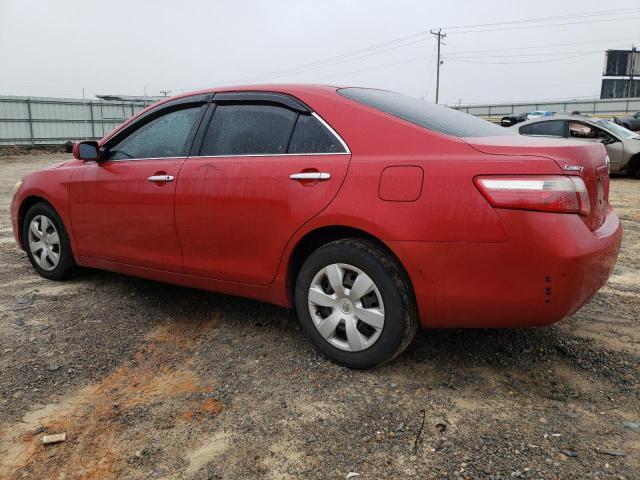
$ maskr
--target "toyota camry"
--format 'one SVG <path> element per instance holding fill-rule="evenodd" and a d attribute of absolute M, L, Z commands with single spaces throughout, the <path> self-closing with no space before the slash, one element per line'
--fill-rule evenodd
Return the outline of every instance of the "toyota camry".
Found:
<path fill-rule="evenodd" d="M 622 236 L 621 224 L 608 202 L 609 178 L 603 144 L 521 136 L 479 118 L 393 92 L 372 89 L 303 85 L 260 86 L 204 90 L 157 102 L 97 142 L 85 141 L 73 145 L 74 159 L 29 174 L 16 184 L 11 210 L 15 239 L 39 274 L 54 281 L 66 278 L 78 267 L 89 267 L 256 299 L 296 309 L 299 322 L 314 344 L 333 361 L 355 368 L 368 368 L 391 360 L 409 345 L 418 328 L 525 327 L 549 325 L 578 310 L 606 281 L 614 267 Z"/>

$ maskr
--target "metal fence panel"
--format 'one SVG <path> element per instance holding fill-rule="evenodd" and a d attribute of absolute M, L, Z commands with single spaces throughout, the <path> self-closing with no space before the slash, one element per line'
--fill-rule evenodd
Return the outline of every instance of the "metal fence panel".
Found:
<path fill-rule="evenodd" d="M 503 116 L 513 113 L 526 113 L 539 110 L 546 111 L 560 112 L 565 111 L 579 111 L 584 114 L 593 115 L 599 115 L 605 117 L 622 116 L 640 111 L 640 98 L 633 98 L 629 99 L 605 99 L 583 100 L 550 101 L 537 103 L 487 104 L 451 105 L 451 107 L 473 115 L 480 116 L 495 121 L 499 120 Z"/>
<path fill-rule="evenodd" d="M 0 145 L 28 144 L 35 145 L 49 145 L 62 144 L 69 140 L 99 139 L 123 122 L 146 107 L 149 103 L 141 100 L 95 101 L 42 97 L 24 97 L 0 96 Z M 456 105 L 451 107 L 468 113 L 495 121 L 506 115 L 513 113 L 524 113 L 537 110 L 560 111 L 579 111 L 584 114 L 599 115 L 606 117 L 621 116 L 640 111 L 640 97 L 631 99 L 581 100 L 532 103 L 510 103 Z"/>
<path fill-rule="evenodd" d="M 51 145 L 62 144 L 69 140 L 99 139 L 129 118 L 142 110 L 153 102 L 140 100 L 114 101 L 96 101 L 42 97 L 22 97 L 0 96 L 0 145 Z"/>
<path fill-rule="evenodd" d="M 9 145 L 17 143 L 11 140 L 21 140 L 27 143 L 30 143 L 30 129 L 28 121 L 18 122 L 4 122 L 0 120 L 0 132 L 2 132 L 2 136 L 0 138 L 0 144 Z"/>

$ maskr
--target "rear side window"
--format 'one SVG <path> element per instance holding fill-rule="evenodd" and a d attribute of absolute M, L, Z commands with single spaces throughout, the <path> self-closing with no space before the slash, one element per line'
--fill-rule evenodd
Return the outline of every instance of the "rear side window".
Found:
<path fill-rule="evenodd" d="M 541 136 L 565 137 L 565 121 L 555 120 L 553 121 L 547 121 L 534 123 L 520 127 L 520 133 L 524 135 Z"/>
<path fill-rule="evenodd" d="M 170 112 L 165 114 L 150 121 L 109 147 L 108 160 L 115 160 L 178 157 L 187 155 L 189 146 L 187 142 L 191 130 L 198 119 L 202 107 L 198 106 Z"/>
<path fill-rule="evenodd" d="M 477 137 L 515 135 L 516 133 L 485 120 L 453 109 L 394 92 L 361 88 L 344 88 L 337 91 L 340 95 L 433 131 L 457 137 Z"/>
<path fill-rule="evenodd" d="M 223 104 L 217 106 L 205 135 L 200 154 L 205 156 L 224 155 L 285 154 L 295 125 L 297 113 L 282 107 L 264 104 Z"/>
<path fill-rule="evenodd" d="M 326 128 L 317 118 L 312 115 L 306 115 L 300 114 L 298 118 L 290 143 L 288 153 L 292 154 L 313 153 L 343 153 L 345 150 L 342 144 L 335 135 Z"/>

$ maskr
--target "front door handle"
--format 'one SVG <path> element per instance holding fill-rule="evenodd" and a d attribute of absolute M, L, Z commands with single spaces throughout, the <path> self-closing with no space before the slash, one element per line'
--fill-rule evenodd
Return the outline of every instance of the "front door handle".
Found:
<path fill-rule="evenodd" d="M 331 177 L 330 173 L 322 172 L 303 172 L 301 173 L 291 174 L 289 179 L 298 180 L 308 180 L 325 181 L 330 179 Z"/>
<path fill-rule="evenodd" d="M 153 175 L 147 178 L 147 180 L 151 182 L 160 183 L 170 182 L 174 181 L 174 176 L 170 175 Z"/>

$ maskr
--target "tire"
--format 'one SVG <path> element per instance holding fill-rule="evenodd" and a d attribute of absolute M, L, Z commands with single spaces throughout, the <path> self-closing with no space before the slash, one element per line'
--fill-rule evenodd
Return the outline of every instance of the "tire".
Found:
<path fill-rule="evenodd" d="M 332 361 L 350 368 L 365 369 L 386 363 L 404 351 L 415 337 L 419 322 L 413 292 L 407 276 L 394 258 L 373 242 L 360 239 L 343 239 L 325 245 L 314 252 L 306 259 L 296 279 L 295 292 L 295 304 L 298 318 L 302 328 L 318 348 Z M 362 296 L 359 292 L 368 292 Z"/>
<path fill-rule="evenodd" d="M 75 261 L 72 253 L 69 239 L 63 223 L 59 216 L 49 204 L 41 202 L 30 207 L 25 216 L 22 226 L 22 237 L 30 262 L 34 268 L 42 277 L 53 280 L 62 280 L 70 276 L 76 267 Z M 43 249 L 47 249 L 44 256 L 42 256 Z M 34 230 L 30 230 L 33 223 L 35 226 Z"/>
<path fill-rule="evenodd" d="M 629 173 L 630 177 L 638 179 L 640 179 L 640 155 L 636 155 L 630 160 L 629 167 Z"/>

